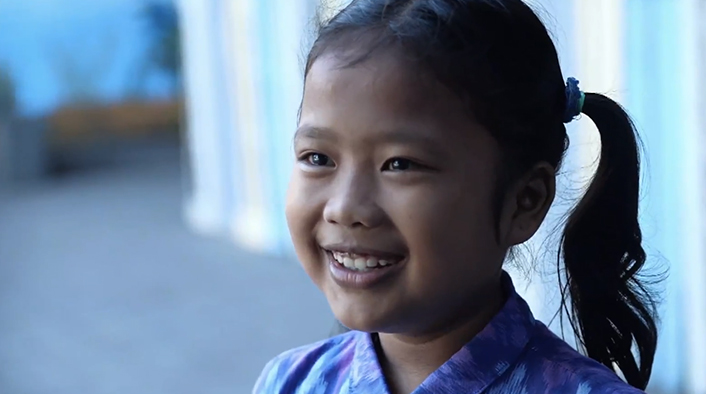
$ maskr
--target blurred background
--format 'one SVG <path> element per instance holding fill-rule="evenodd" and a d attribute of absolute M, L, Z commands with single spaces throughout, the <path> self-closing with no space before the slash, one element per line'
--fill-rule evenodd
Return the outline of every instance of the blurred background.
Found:
<path fill-rule="evenodd" d="M 283 350 L 327 337 L 334 326 L 328 305 L 296 263 L 283 217 L 283 197 L 293 159 L 290 150 L 302 85 L 302 59 L 313 37 L 316 11 L 321 6 L 330 13 L 347 2 L 339 0 L 0 0 L 0 394 L 112 393 L 248 393 L 265 362 Z M 642 224 L 653 270 L 670 269 L 662 294 L 662 335 L 650 393 L 706 393 L 706 275 L 704 228 L 706 98 L 706 0 L 533 0 L 557 42 L 565 75 L 578 77 L 584 90 L 605 93 L 625 104 L 641 131 L 645 145 Z M 512 273 L 539 318 L 549 322 L 559 304 L 548 244 L 550 224 L 527 246 L 537 265 L 513 264 Z M 570 127 L 572 143 L 559 195 L 568 196 L 589 177 L 600 145 L 589 121 L 580 120 Z M 551 217 L 559 217 L 569 206 L 570 198 L 559 199 Z"/>

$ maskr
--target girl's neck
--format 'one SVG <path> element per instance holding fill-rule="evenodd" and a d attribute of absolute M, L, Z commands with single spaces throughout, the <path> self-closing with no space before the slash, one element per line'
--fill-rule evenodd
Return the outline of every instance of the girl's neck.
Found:
<path fill-rule="evenodd" d="M 469 310 L 463 319 L 448 322 L 444 327 L 422 335 L 388 334 L 382 333 L 376 334 L 379 340 L 376 344 L 376 349 L 385 378 L 392 394 L 408 394 L 412 392 L 430 375 L 446 362 L 466 344 L 472 340 L 490 321 L 498 312 L 504 303 L 505 299 L 501 286 L 496 286 L 493 291 L 480 298 L 484 301 L 484 305 L 477 305 Z"/>

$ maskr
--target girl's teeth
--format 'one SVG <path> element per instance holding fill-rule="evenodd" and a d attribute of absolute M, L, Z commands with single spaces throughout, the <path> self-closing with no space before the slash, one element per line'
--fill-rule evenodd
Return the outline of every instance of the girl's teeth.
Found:
<path fill-rule="evenodd" d="M 354 260 L 348 257 L 345 257 L 341 260 L 337 259 L 339 262 L 342 261 L 344 266 L 348 268 L 353 268 L 355 267 Z"/>
<path fill-rule="evenodd" d="M 366 259 L 362 258 L 356 258 L 354 262 L 355 266 L 356 269 L 361 270 L 365 269 L 367 266 L 367 264 Z"/>
<path fill-rule="evenodd" d="M 353 255 L 346 253 L 332 252 L 333 256 L 336 261 L 346 267 L 353 270 L 364 271 L 380 266 L 382 267 L 393 264 L 393 262 L 386 260 L 382 260 L 372 257 L 366 257 Z"/>

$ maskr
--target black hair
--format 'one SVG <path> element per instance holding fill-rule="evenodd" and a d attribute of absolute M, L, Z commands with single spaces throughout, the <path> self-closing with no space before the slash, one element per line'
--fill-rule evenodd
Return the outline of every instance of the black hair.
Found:
<path fill-rule="evenodd" d="M 521 0 L 355 0 L 322 26 L 307 59 L 306 73 L 322 54 L 334 51 L 351 66 L 363 61 L 381 50 L 396 49 L 421 72 L 427 72 L 466 101 L 475 118 L 491 132 L 503 151 L 502 169 L 497 192 L 504 193 L 507 186 L 538 163 L 547 162 L 558 171 L 568 145 L 564 117 L 567 101 L 564 82 L 555 47 L 544 25 L 532 9 Z M 655 299 L 638 274 L 646 260 L 638 218 L 640 164 L 637 133 L 632 122 L 620 105 L 600 94 L 586 93 L 582 112 L 594 122 L 600 132 L 601 152 L 597 171 L 585 194 L 568 216 L 558 255 L 558 273 L 562 287 L 562 309 L 568 312 L 574 332 L 587 355 L 613 370 L 618 367 L 629 384 L 644 390 L 650 377 L 657 341 Z"/>

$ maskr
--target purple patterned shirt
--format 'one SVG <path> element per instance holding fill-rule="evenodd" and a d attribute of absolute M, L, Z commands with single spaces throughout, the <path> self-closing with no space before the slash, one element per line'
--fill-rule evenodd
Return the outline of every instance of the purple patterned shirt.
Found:
<path fill-rule="evenodd" d="M 501 393 L 520 394 L 558 393 L 567 394 L 637 394 L 643 392 L 626 384 L 612 371 L 593 360 L 581 355 L 534 318 L 527 304 L 516 292 L 508 275 L 504 277 L 509 297 L 502 309 L 481 332 L 424 381 L 412 394 L 497 394 Z M 389 394 L 370 333 L 352 331 L 314 344 L 285 352 L 268 363 L 255 386 L 253 394 Z"/>

